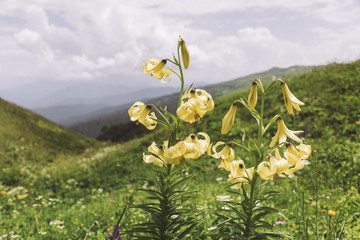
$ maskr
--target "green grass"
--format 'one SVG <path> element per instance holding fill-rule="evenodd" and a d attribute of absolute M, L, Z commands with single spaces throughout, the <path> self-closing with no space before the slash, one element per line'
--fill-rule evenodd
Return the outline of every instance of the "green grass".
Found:
<path fill-rule="evenodd" d="M 57 126 L 31 113 L 2 100 L 0 104 L 0 152 L 1 156 L 0 187 L 0 236 L 12 230 L 21 239 L 83 239 L 87 230 L 94 221 L 102 221 L 99 225 L 93 227 L 89 239 L 106 239 L 124 205 L 123 200 L 126 195 L 136 203 L 144 201 L 145 195 L 135 189 L 153 187 L 144 185 L 140 178 L 151 178 L 154 174 L 151 169 L 157 167 L 144 164 L 142 160 L 142 154 L 153 141 L 160 142 L 166 140 L 166 129 L 160 129 L 141 138 L 120 144 L 101 144 Z M 284 221 L 280 228 L 291 233 L 297 239 L 315 239 L 316 226 L 320 235 L 331 229 L 339 228 L 348 215 L 352 216 L 345 225 L 343 238 L 352 239 L 360 238 L 359 234 L 360 218 L 354 214 L 360 210 L 359 180 L 360 174 L 359 152 L 360 146 L 360 60 L 349 64 L 333 64 L 306 74 L 296 76 L 286 82 L 294 95 L 306 103 L 301 112 L 292 117 L 285 113 L 280 87 L 272 90 L 270 100 L 265 107 L 265 119 L 270 119 L 274 114 L 281 112 L 288 128 L 294 130 L 304 130 L 303 136 L 306 144 L 310 144 L 315 151 L 310 158 L 311 164 L 297 173 L 295 178 L 283 178 L 266 188 L 281 191 L 271 204 L 282 210 L 282 215 L 271 216 L 270 222 Z M 190 190 L 196 191 L 195 204 L 202 212 L 202 222 L 204 229 L 209 228 L 214 220 L 214 211 L 223 205 L 215 199 L 219 195 L 226 195 L 227 173 L 216 166 L 218 160 L 205 156 L 197 160 L 189 160 L 188 165 L 190 174 L 196 174 L 195 179 L 188 183 Z M 247 98 L 247 92 L 238 92 L 216 100 L 215 109 L 205 115 L 200 124 L 183 124 L 181 130 L 183 139 L 191 133 L 204 131 L 209 134 L 213 143 L 219 141 L 240 140 L 244 134 L 248 137 L 256 130 L 251 115 L 241 109 L 237 113 L 235 124 L 230 132 L 224 136 L 220 135 L 221 121 L 233 101 L 240 96 Z M 131 209 L 126 214 L 122 226 L 124 230 L 133 223 L 142 221 L 147 218 L 141 211 Z M 236 156 L 247 162 L 248 158 L 240 149 L 236 149 Z M 56 220 L 60 220 L 65 228 L 61 229 L 49 223 Z M 274 125 L 266 136 L 270 140 L 276 130 Z M 337 212 L 333 218 L 328 213 L 329 209 Z M 318 197 L 318 211 L 315 205 Z M 38 234 L 42 230 L 46 235 Z M 315 225 L 317 215 L 318 226 Z"/>

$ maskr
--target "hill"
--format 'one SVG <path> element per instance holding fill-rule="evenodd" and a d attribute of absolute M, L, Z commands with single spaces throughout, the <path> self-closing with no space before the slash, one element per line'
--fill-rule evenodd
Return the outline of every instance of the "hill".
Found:
<path fill-rule="evenodd" d="M 265 104 L 264 121 L 268 122 L 274 114 L 281 112 L 288 128 L 292 130 L 304 130 L 305 144 L 311 144 L 313 152 L 309 160 L 311 164 L 298 172 L 294 178 L 282 178 L 267 185 L 268 189 L 282 192 L 273 198 L 274 206 L 281 207 L 281 214 L 275 214 L 271 220 L 274 224 L 279 220 L 284 221 L 282 230 L 289 232 L 297 239 L 306 239 L 310 236 L 314 236 L 317 228 L 321 239 L 334 226 L 321 219 L 332 219 L 333 223 L 340 224 L 343 232 L 341 239 L 359 239 L 360 220 L 359 216 L 360 148 L 360 60 L 349 64 L 331 64 L 323 68 L 295 76 L 287 80 L 287 84 L 294 95 L 306 104 L 300 113 L 290 116 L 286 113 L 280 86 L 274 86 Z M 159 128 L 145 136 L 121 144 L 111 145 L 86 157 L 81 156 L 69 157 L 47 164 L 37 161 L 23 161 L 20 170 L 17 162 L 9 162 L 16 157 L 9 157 L 7 165 L 0 170 L 0 204 L 1 226 L 18 234 L 24 239 L 40 239 L 40 231 L 46 233 L 45 239 L 82 239 L 96 219 L 100 224 L 91 229 L 92 238 L 105 239 L 113 227 L 124 206 L 122 199 L 128 195 L 131 202 L 137 203 L 144 202 L 144 192 L 138 190 L 153 187 L 140 180 L 145 178 L 154 179 L 154 170 L 159 167 L 145 164 L 142 159 L 142 154 L 153 141 L 159 143 L 167 138 L 166 128 Z M 222 169 L 217 169 L 218 160 L 205 155 L 199 159 L 187 161 L 188 172 L 197 176 L 185 185 L 196 192 L 195 203 L 210 207 L 201 209 L 203 221 L 214 222 L 214 209 L 222 207 L 216 199 L 217 195 L 229 195 L 226 189 L 228 174 Z M 245 132 L 247 137 L 256 130 L 254 121 L 249 113 L 239 107 L 233 128 L 227 135 L 220 135 L 221 123 L 232 102 L 239 97 L 247 98 L 248 92 L 240 91 L 216 99 L 214 111 L 206 113 L 200 124 L 181 124 L 182 140 L 191 133 L 203 131 L 209 134 L 212 143 L 232 140 L 240 142 Z M 146 220 L 146 216 L 136 209 L 130 208 L 121 223 L 122 229 L 127 230 L 129 225 Z M 237 158 L 241 158 L 245 161 L 249 160 L 241 148 L 235 148 Z M 265 137 L 270 140 L 276 131 L 276 126 L 272 126 Z M 48 223 L 55 220 L 61 221 L 63 229 Z M 336 222 L 327 211 L 336 210 Z M 1 112 L 9 104 L 1 100 Z M 20 141 L 13 141 L 15 149 L 19 146 Z M 15 139 L 24 135 L 20 129 Z M 11 121 L 21 121 L 15 115 Z M 13 176 L 17 178 L 16 182 L 8 180 Z M 10 110 L 15 112 L 13 106 L 9 106 Z M 31 129 L 23 129 L 25 133 Z M 1 142 L 5 139 L 2 135 Z"/>
<path fill-rule="evenodd" d="M 250 87 L 252 80 L 265 73 L 269 76 L 275 75 L 282 78 L 287 78 L 311 71 L 313 69 L 321 67 L 317 66 L 294 66 L 287 68 L 273 68 L 266 71 L 245 76 L 233 80 L 211 85 L 203 86 L 193 86 L 196 88 L 201 88 L 206 90 L 212 95 L 214 99 L 231 94 L 237 91 L 245 90 Z M 129 122 L 129 118 L 127 112 L 133 103 L 134 102 L 107 109 L 100 110 L 89 115 L 89 120 L 83 121 L 69 126 L 70 129 L 85 135 L 95 138 L 99 136 L 103 127 L 106 126 L 107 131 L 113 132 L 108 127 L 116 124 Z M 163 96 L 156 98 L 144 98 L 142 94 L 137 96 L 137 99 L 147 103 L 151 103 L 158 106 L 167 106 L 171 112 L 175 112 L 178 97 L 178 93 Z M 265 83 L 269 82 L 271 79 L 269 78 Z M 126 127 L 126 124 L 119 124 Z M 117 125 L 116 128 L 119 129 L 119 125 Z M 100 138 L 105 139 L 102 135 Z"/>
<path fill-rule="evenodd" d="M 30 111 L 4 100 L 0 98 L 0 159 L 1 164 L 9 164 L 14 162 L 31 161 L 52 161 L 60 155 L 76 155 L 81 153 L 87 148 L 97 145 L 98 143 L 94 140 L 57 125 L 42 117 Z"/>

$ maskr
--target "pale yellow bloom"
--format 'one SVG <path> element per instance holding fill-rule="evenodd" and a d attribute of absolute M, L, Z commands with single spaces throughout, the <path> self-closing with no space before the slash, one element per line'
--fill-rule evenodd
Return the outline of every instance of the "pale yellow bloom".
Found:
<path fill-rule="evenodd" d="M 171 76 L 166 82 L 164 79 L 169 77 L 172 71 L 171 68 L 170 68 L 166 70 L 164 68 L 166 64 L 166 60 L 159 60 L 154 58 L 150 58 L 146 63 L 142 65 L 143 71 L 146 75 L 153 75 L 164 83 L 168 83 L 172 78 Z"/>
<path fill-rule="evenodd" d="M 157 119 L 154 112 L 152 112 L 149 116 L 149 114 L 151 110 L 151 106 L 143 104 L 145 103 L 138 101 L 136 101 L 128 111 L 129 116 L 131 121 L 138 121 L 144 125 L 147 129 L 152 130 L 156 127 L 157 123 L 154 119 Z"/>
<path fill-rule="evenodd" d="M 177 165 L 185 161 L 184 155 L 186 151 L 185 145 L 183 141 L 178 141 L 174 146 L 168 147 L 168 141 L 164 141 L 163 145 L 159 147 L 158 148 L 155 142 L 154 142 L 149 146 L 148 151 L 155 155 L 147 155 L 143 154 L 143 159 L 145 163 L 152 163 L 159 166 L 163 166 L 165 162 L 165 164 L 172 164 Z"/>
<path fill-rule="evenodd" d="M 153 119 L 157 119 L 157 118 L 154 112 L 152 112 L 152 114 L 151 112 L 149 116 L 148 114 L 145 118 L 141 119 L 139 119 L 139 122 L 143 124 L 148 130 L 152 130 L 156 128 L 157 122 Z"/>
<path fill-rule="evenodd" d="M 208 149 L 210 144 L 210 138 L 207 134 L 203 132 L 200 132 L 196 134 L 198 135 L 193 134 L 189 135 L 184 141 L 186 148 L 186 152 L 184 156 L 185 159 L 196 159 L 203 155 Z M 205 139 L 199 139 L 198 136 L 201 136 Z"/>
<path fill-rule="evenodd" d="M 186 45 L 185 41 L 182 38 L 181 41 L 181 55 L 183 63 L 183 64 L 186 70 L 189 66 L 190 62 L 190 57 L 189 52 Z"/>
<path fill-rule="evenodd" d="M 256 108 L 255 107 L 257 103 L 257 83 L 254 81 L 252 84 L 252 85 L 248 98 L 248 105 L 252 107 L 252 108 Z"/>
<path fill-rule="evenodd" d="M 163 146 L 159 147 L 156 146 L 158 145 L 154 142 L 148 147 L 148 151 L 154 155 L 145 155 L 145 153 L 143 153 L 143 161 L 146 163 L 152 163 L 159 166 L 163 166 L 164 164 L 163 157 L 164 159 L 164 151 Z M 154 156 L 155 154 L 157 156 Z"/>
<path fill-rule="evenodd" d="M 279 175 L 287 171 L 289 166 L 288 162 L 283 158 L 280 155 L 278 149 L 276 149 L 275 152 L 275 156 L 269 156 L 269 162 L 265 161 L 261 162 L 258 166 L 258 170 L 257 171 L 262 179 L 266 180 L 273 179 L 277 179 Z"/>
<path fill-rule="evenodd" d="M 243 184 L 247 183 L 248 181 L 246 178 L 252 179 L 253 175 L 254 167 L 250 168 L 251 169 L 246 169 L 245 165 L 243 161 L 244 160 L 236 160 L 230 163 L 229 164 L 229 169 L 230 171 L 229 178 L 231 182 L 231 183 L 235 184 L 236 187 L 241 188 Z"/>
<path fill-rule="evenodd" d="M 235 116 L 237 108 L 237 104 L 235 101 L 231 106 L 228 112 L 223 119 L 222 123 L 222 127 L 221 134 L 227 134 L 230 130 L 231 129 L 233 124 L 234 124 Z"/>
<path fill-rule="evenodd" d="M 140 119 L 144 119 L 150 112 L 151 108 L 150 106 L 144 104 L 143 102 L 137 101 L 132 106 L 128 111 L 129 116 L 131 121 L 136 121 Z"/>
<path fill-rule="evenodd" d="M 209 94 L 204 90 L 199 89 L 195 90 L 191 89 L 188 93 L 184 94 L 182 98 L 182 102 L 180 106 L 177 110 L 177 114 L 180 119 L 186 122 L 192 123 L 200 119 L 204 116 L 206 112 L 213 110 L 214 106 L 214 103 L 212 98 L 210 94 Z"/>
<path fill-rule="evenodd" d="M 306 104 L 302 102 L 293 95 L 290 91 L 287 85 L 283 80 L 281 83 L 282 92 L 283 92 L 284 101 L 287 111 L 292 115 L 294 114 L 293 109 L 294 107 L 297 111 L 301 111 L 300 107 L 298 106 L 302 106 Z"/>
<path fill-rule="evenodd" d="M 306 159 L 308 158 L 311 152 L 311 146 L 309 145 L 301 144 L 295 148 L 291 143 L 287 144 L 286 149 L 284 153 L 285 157 L 289 163 L 289 166 L 294 166 L 285 172 L 287 175 L 292 174 L 297 171 L 303 169 L 306 164 L 308 163 Z M 296 150 L 296 148 L 300 150 L 301 151 Z"/>
<path fill-rule="evenodd" d="M 292 131 L 287 128 L 282 118 L 280 116 L 277 120 L 277 127 L 278 125 L 277 131 L 270 144 L 270 147 L 273 147 L 279 139 L 279 144 L 286 142 L 287 137 L 297 142 L 302 143 L 304 142 L 294 134 L 302 133 L 304 131 Z"/>
<path fill-rule="evenodd" d="M 177 141 L 177 143 L 175 145 L 168 148 L 167 145 L 168 141 L 166 141 L 164 142 L 164 146 L 165 152 L 164 159 L 166 163 L 171 164 L 178 165 L 184 162 L 186 159 L 185 160 L 186 147 L 185 143 L 182 141 Z"/>
<path fill-rule="evenodd" d="M 222 150 L 218 152 L 216 151 L 217 147 L 225 144 L 225 142 L 217 142 L 213 147 L 212 144 L 211 144 L 208 150 L 208 155 L 213 157 L 219 159 L 220 163 L 219 168 L 225 168 L 228 172 L 229 170 L 229 163 L 231 163 L 235 158 L 235 152 L 230 143 L 226 144 Z"/>

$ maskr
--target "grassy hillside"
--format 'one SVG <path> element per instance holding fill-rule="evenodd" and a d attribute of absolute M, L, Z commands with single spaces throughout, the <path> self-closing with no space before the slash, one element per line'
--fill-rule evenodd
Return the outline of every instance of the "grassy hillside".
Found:
<path fill-rule="evenodd" d="M 61 155 L 76 155 L 82 153 L 85 149 L 97 145 L 96 141 L 61 127 L 34 113 L 2 99 L 0 99 L 0 164 L 4 166 L 19 163 L 25 161 L 43 162 L 52 161 L 57 157 Z"/>
<path fill-rule="evenodd" d="M 315 228 L 315 208 L 314 199 L 319 196 L 319 231 L 323 234 L 329 227 L 329 217 L 327 213 L 329 209 L 336 210 L 336 219 L 341 223 L 348 213 L 352 216 L 344 228 L 346 239 L 359 239 L 360 218 L 355 212 L 360 212 L 359 191 L 360 169 L 360 108 L 360 61 L 347 64 L 334 64 L 286 80 L 293 94 L 306 103 L 301 112 L 292 117 L 287 114 L 283 102 L 280 86 L 271 91 L 270 101 L 265 104 L 265 120 L 270 118 L 275 114 L 281 111 L 288 128 L 294 130 L 304 130 L 305 144 L 311 144 L 314 151 L 310 159 L 311 164 L 297 173 L 295 178 L 282 178 L 269 188 L 283 193 L 274 199 L 276 206 L 280 207 L 285 218 L 279 215 L 273 216 L 272 222 L 285 221 L 281 229 L 291 233 L 295 239 L 313 239 Z M 92 229 L 89 239 L 105 239 L 123 206 L 122 199 L 127 195 L 135 203 L 142 202 L 145 197 L 136 188 L 147 188 L 140 179 L 153 176 L 152 168 L 158 168 L 142 162 L 142 153 L 154 141 L 159 142 L 165 140 L 166 131 L 163 127 L 144 137 L 121 144 L 108 146 L 101 149 L 87 151 L 80 157 L 72 156 L 45 163 L 24 161 L 20 169 L 15 163 L 9 162 L 2 170 L 1 175 L 11 172 L 16 174 L 17 181 L 12 183 L 2 181 L 0 199 L 2 208 L 0 210 L 0 224 L 5 229 L 11 229 L 25 239 L 83 239 L 89 226 L 96 220 L 101 222 Z M 240 96 L 247 98 L 247 92 L 238 92 L 215 100 L 215 109 L 205 115 L 200 124 L 182 124 L 183 138 L 193 132 L 204 131 L 210 135 L 212 142 L 241 139 L 245 132 L 247 136 L 256 130 L 251 115 L 240 109 L 237 114 L 234 128 L 225 136 L 220 135 L 221 121 L 233 101 Z M 197 176 L 188 185 L 191 190 L 197 190 L 196 204 L 209 206 L 202 219 L 211 222 L 214 216 L 212 211 L 220 204 L 215 200 L 217 195 L 225 195 L 227 173 L 216 167 L 217 160 L 206 156 L 196 160 L 188 161 L 189 173 Z M 131 208 L 127 213 L 122 226 L 124 230 L 135 222 L 146 219 L 142 212 Z M 236 148 L 236 157 L 248 160 L 240 148 Z M 59 228 L 50 223 L 58 219 L 65 228 Z M 274 125 L 266 136 L 270 140 L 276 130 Z M 41 166 L 41 170 L 29 174 L 35 165 Z M 46 232 L 45 236 L 38 232 Z M 10 150 L 15 154 L 16 150 Z"/>

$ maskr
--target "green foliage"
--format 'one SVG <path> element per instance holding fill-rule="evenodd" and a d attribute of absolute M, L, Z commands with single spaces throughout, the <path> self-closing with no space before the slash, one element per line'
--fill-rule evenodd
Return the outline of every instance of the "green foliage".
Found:
<path fill-rule="evenodd" d="M 29 112 L 21 110 L 4 101 L 0 101 L 0 164 L 0 214 L 1 236 L 12 231 L 23 239 L 83 239 L 88 229 L 95 220 L 102 222 L 91 229 L 88 239 L 107 239 L 124 207 L 123 199 L 126 195 L 131 197 L 134 205 L 143 203 L 144 193 L 136 189 L 154 189 L 155 185 L 139 183 L 140 178 L 154 178 L 154 173 L 142 160 L 142 152 L 154 141 L 158 142 L 167 136 L 165 127 L 143 137 L 121 144 L 105 146 L 54 125 L 42 118 L 36 118 Z M 297 173 L 294 179 L 280 178 L 278 182 L 272 182 L 266 186 L 264 191 L 276 191 L 282 193 L 273 196 L 272 201 L 281 214 L 270 214 L 260 218 L 297 239 L 331 239 L 337 238 L 359 239 L 360 225 L 359 206 L 360 158 L 360 108 L 360 61 L 347 64 L 332 64 L 324 68 L 289 79 L 284 79 L 295 96 L 306 103 L 301 112 L 292 116 L 290 121 L 286 113 L 282 115 L 289 129 L 304 130 L 303 135 L 316 152 L 310 157 L 311 164 Z M 216 166 L 217 160 L 209 157 L 187 162 L 189 174 L 197 174 L 196 178 L 186 182 L 190 189 L 196 191 L 191 202 L 199 208 L 201 215 L 196 217 L 198 225 L 189 235 L 188 239 L 211 239 L 212 234 L 220 234 L 219 229 L 230 224 L 219 225 L 218 229 L 210 230 L 220 222 L 215 213 L 225 205 L 216 200 L 216 196 L 227 194 L 234 200 L 240 196 L 242 202 L 245 198 L 237 193 L 225 193 L 227 174 Z M 201 124 L 185 124 L 178 130 L 184 134 L 178 137 L 182 139 L 192 133 L 204 131 L 209 134 L 213 142 L 217 140 L 229 141 L 235 139 L 239 140 L 257 131 L 248 121 L 253 117 L 241 108 L 237 113 L 234 126 L 228 134 L 223 136 L 220 133 L 222 119 L 235 99 L 239 97 L 247 98 L 247 92 L 239 92 L 216 100 L 214 110 L 201 119 Z M 264 118 L 270 119 L 275 112 L 285 112 L 280 86 L 270 92 L 270 102 L 265 104 Z M 152 217 L 141 209 L 132 208 L 127 210 L 121 223 L 122 230 L 128 230 L 134 225 Z M 251 160 L 242 148 L 236 148 L 236 157 L 246 162 Z M 265 136 L 269 139 L 275 134 L 276 128 L 272 125 Z M 59 219 L 63 224 L 63 230 L 49 223 Z M 234 205 L 240 214 L 244 214 L 242 206 Z M 235 211 L 223 211 L 224 214 L 237 215 Z M 330 217 L 329 210 L 336 211 L 335 217 Z M 285 223 L 277 226 L 276 221 L 282 221 Z"/>
<path fill-rule="evenodd" d="M 107 125 L 103 126 L 101 130 L 101 134 L 97 137 L 97 139 L 102 141 L 121 142 L 125 142 L 135 138 L 141 137 L 150 132 L 150 130 L 147 130 L 143 125 L 136 123 L 132 122 L 129 122 L 125 123 L 120 123 L 109 126 Z"/>
<path fill-rule="evenodd" d="M 138 208 L 148 213 L 150 220 L 142 223 L 136 224 L 127 232 L 131 234 L 131 239 L 157 239 L 161 240 L 180 239 L 186 239 L 188 234 L 189 234 L 193 231 L 197 224 L 194 217 L 195 215 L 188 202 L 189 200 L 193 199 L 193 192 L 186 191 L 184 183 L 190 179 L 191 177 L 185 175 L 185 172 L 181 173 L 182 166 L 178 166 L 173 169 L 169 164 L 169 166 L 160 170 L 155 170 L 156 174 L 155 180 L 145 180 L 149 185 L 155 187 L 152 189 L 138 189 L 149 194 L 148 199 L 152 200 L 151 202 L 131 206 L 134 208 Z"/>

